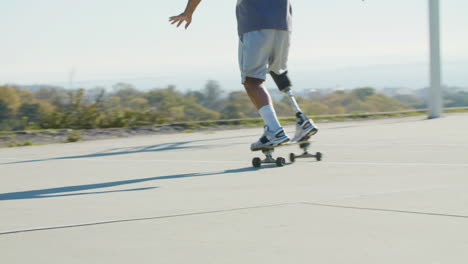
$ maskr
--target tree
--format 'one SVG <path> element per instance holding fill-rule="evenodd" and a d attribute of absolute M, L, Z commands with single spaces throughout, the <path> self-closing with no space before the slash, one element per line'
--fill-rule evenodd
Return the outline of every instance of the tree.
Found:
<path fill-rule="evenodd" d="M 330 112 L 329 106 L 325 104 L 318 101 L 307 101 L 302 108 L 303 111 L 308 115 L 320 115 L 329 114 Z"/>
<path fill-rule="evenodd" d="M 424 102 L 420 99 L 415 96 L 411 95 L 396 95 L 392 97 L 399 102 L 407 108 L 414 108 L 419 109 L 426 108 L 426 106 Z"/>
<path fill-rule="evenodd" d="M 198 104 L 192 102 L 184 106 L 183 113 L 184 111 L 184 116 L 185 120 L 190 121 L 216 120 L 220 118 L 221 114 L 217 112 L 210 109 L 204 107 Z"/>
<path fill-rule="evenodd" d="M 209 109 L 197 103 L 195 97 L 188 95 L 185 96 L 180 93 L 173 87 L 169 87 L 165 89 L 154 89 L 145 94 L 145 97 L 149 105 L 159 117 L 163 117 L 160 122 L 186 121 L 197 120 L 207 120 L 218 119 L 221 115 L 217 112 Z"/>
<path fill-rule="evenodd" d="M 105 88 L 101 87 L 95 87 L 86 91 L 86 102 L 88 103 L 92 103 L 94 102 L 98 104 L 98 105 L 102 103 L 106 98 L 107 93 L 106 92 Z"/>
<path fill-rule="evenodd" d="M 149 106 L 158 111 L 165 114 L 170 115 L 168 111 L 171 107 L 176 107 L 182 105 L 184 102 L 184 97 L 175 90 L 168 87 L 167 89 L 155 89 L 148 92 L 144 96 L 147 100 Z"/>
<path fill-rule="evenodd" d="M 135 98 L 142 97 L 142 93 L 137 90 L 133 85 L 125 83 L 119 83 L 115 85 L 114 86 L 114 91 L 113 96 L 115 96 L 120 98 L 120 102 L 123 107 L 130 108 L 136 107 L 140 103 L 135 103 Z"/>
<path fill-rule="evenodd" d="M 374 88 L 368 87 L 364 87 L 366 88 L 359 88 L 355 89 L 350 93 L 355 96 L 360 100 L 362 100 L 362 101 L 366 99 L 366 97 L 374 95 L 376 93 Z"/>
<path fill-rule="evenodd" d="M 40 109 L 40 104 L 36 103 L 24 103 L 19 107 L 17 115 L 20 119 L 26 117 L 29 122 L 37 122 L 39 121 L 41 116 Z"/>
<path fill-rule="evenodd" d="M 230 93 L 226 101 L 225 106 L 221 112 L 222 119 L 233 119 L 251 117 L 258 117 L 258 113 L 245 92 L 241 91 L 236 91 Z"/>
<path fill-rule="evenodd" d="M 464 91 L 458 91 L 460 92 L 452 93 L 448 93 L 444 95 L 445 102 L 445 106 L 450 107 L 459 107 L 468 106 L 468 92 Z"/>
<path fill-rule="evenodd" d="M 14 88 L 10 86 L 0 86 L 0 97 L 10 110 L 14 113 L 21 104 L 21 99 L 19 95 L 19 89 Z"/>
<path fill-rule="evenodd" d="M 55 106 L 55 107 L 59 107 L 67 103 L 67 91 L 66 89 L 57 87 L 58 88 L 42 88 L 37 91 L 34 95 L 35 99 L 41 101 L 46 101 Z"/>
<path fill-rule="evenodd" d="M 342 108 L 345 108 L 352 100 L 347 92 L 343 91 L 336 91 L 336 92 L 329 94 L 323 98 L 322 103 L 326 104 L 331 109 L 340 109 L 340 115 L 342 111 Z M 330 114 L 335 114 L 336 112 L 334 111 L 330 111 Z"/>
<path fill-rule="evenodd" d="M 211 80 L 209 80 L 206 85 L 204 91 L 204 99 L 201 104 L 202 105 L 210 109 L 215 110 L 220 110 L 222 107 L 221 96 L 223 93 L 223 91 L 220 86 L 218 82 Z"/>
<path fill-rule="evenodd" d="M 7 104 L 4 100 L 5 99 L 0 98 L 0 122 L 9 118 L 10 118 L 11 111 Z"/>
<path fill-rule="evenodd" d="M 190 91 L 186 93 L 186 97 L 190 97 L 194 99 L 196 103 L 197 103 L 211 110 L 220 111 L 223 107 L 224 102 L 221 98 L 224 92 L 221 88 L 218 82 L 210 80 L 206 83 L 205 88 L 201 91 Z"/>

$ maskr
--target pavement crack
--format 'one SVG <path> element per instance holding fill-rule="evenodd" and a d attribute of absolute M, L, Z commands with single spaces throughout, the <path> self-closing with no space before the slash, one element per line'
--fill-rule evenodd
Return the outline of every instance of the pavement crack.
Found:
<path fill-rule="evenodd" d="M 468 216 L 464 215 L 445 214 L 439 213 L 426 212 L 416 211 L 398 210 L 392 209 L 376 208 L 362 207 L 352 206 L 348 206 L 332 204 L 315 203 L 311 202 L 304 202 L 300 203 L 303 204 L 313 206 L 327 207 L 336 208 L 346 209 L 357 210 L 378 211 L 383 212 L 397 213 L 404 214 L 411 214 L 422 215 L 433 216 L 446 217 L 459 218 L 463 218 L 467 219 L 468 217 Z"/>
<path fill-rule="evenodd" d="M 357 210 L 373 211 L 394 213 L 433 216 L 468 219 L 468 216 L 464 215 L 445 214 L 439 213 L 425 212 L 417 211 L 399 210 L 379 208 L 362 207 L 320 203 L 308 202 L 290 202 L 288 203 L 283 203 L 263 205 L 225 209 L 179 214 L 137 218 L 121 219 L 93 222 L 62 225 L 43 227 L 3 231 L 0 231 L 0 235 L 7 235 L 30 232 L 35 232 L 52 230 L 63 229 L 92 226 L 112 224 L 129 222 L 146 221 L 162 219 L 183 217 L 192 216 L 214 214 L 237 211 L 285 206 L 290 205 L 304 205 L 320 207 L 324 207 L 344 209 Z"/>
<path fill-rule="evenodd" d="M 168 218 L 172 218 L 192 216 L 201 215 L 214 214 L 228 212 L 245 210 L 265 208 L 274 207 L 284 206 L 288 205 L 301 204 L 296 202 L 294 203 L 283 203 L 264 205 L 245 207 L 215 210 L 189 213 L 149 217 L 138 218 L 124 219 L 110 220 L 104 221 L 63 225 L 44 227 L 40 227 L 24 229 L 13 230 L 5 231 L 0 231 L 0 235 L 8 235 L 20 233 L 33 232 L 52 230 L 73 228 L 100 225 L 121 223 L 130 222 L 145 221 L 163 219 Z"/>

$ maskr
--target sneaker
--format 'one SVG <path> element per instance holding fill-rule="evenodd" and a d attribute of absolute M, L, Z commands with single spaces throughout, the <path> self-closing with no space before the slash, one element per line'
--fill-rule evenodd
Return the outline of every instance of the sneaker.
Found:
<path fill-rule="evenodd" d="M 299 142 L 303 141 L 308 140 L 309 137 L 317 133 L 318 132 L 318 128 L 311 119 L 306 119 L 308 120 L 299 120 L 296 124 L 296 131 L 295 135 L 293 139 L 293 142 Z"/>
<path fill-rule="evenodd" d="M 264 126 L 264 133 L 260 139 L 256 142 L 252 143 L 251 148 L 251 150 L 261 149 L 262 147 L 267 146 L 276 146 L 286 142 L 290 141 L 290 139 L 286 134 L 283 128 L 279 128 L 278 130 L 273 132 L 268 129 L 268 126 Z"/>

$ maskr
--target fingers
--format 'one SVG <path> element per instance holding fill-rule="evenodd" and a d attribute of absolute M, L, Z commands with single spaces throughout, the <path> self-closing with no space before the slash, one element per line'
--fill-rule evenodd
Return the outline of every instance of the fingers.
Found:
<path fill-rule="evenodd" d="M 178 27 L 185 21 L 182 19 L 178 22 L 177 27 Z"/>
<path fill-rule="evenodd" d="M 184 21 L 184 19 L 176 17 L 177 18 L 172 18 L 169 20 L 171 23 L 171 25 L 177 23 L 176 27 L 177 26 L 178 28 Z"/>
<path fill-rule="evenodd" d="M 187 29 L 191 23 L 191 18 L 185 15 L 180 15 L 176 16 L 173 16 L 169 18 L 169 22 L 171 22 L 171 25 L 177 23 L 176 27 L 180 27 L 180 26 L 184 21 L 186 22 L 185 27 L 185 29 Z"/>
<path fill-rule="evenodd" d="M 171 23 L 172 24 L 174 24 L 182 20 L 183 22 L 183 20 L 184 19 L 179 16 L 172 16 L 174 17 L 170 17 L 169 20 Z"/>

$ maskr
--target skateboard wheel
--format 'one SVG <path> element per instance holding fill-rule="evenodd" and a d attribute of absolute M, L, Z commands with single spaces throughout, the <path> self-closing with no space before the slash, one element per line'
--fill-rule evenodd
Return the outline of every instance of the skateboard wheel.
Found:
<path fill-rule="evenodd" d="M 315 156 L 316 156 L 316 160 L 319 161 L 323 160 L 322 159 L 322 153 L 321 152 L 317 152 Z"/>
<path fill-rule="evenodd" d="M 257 157 L 253 159 L 252 162 L 253 167 L 257 168 L 261 167 L 261 159 Z"/>
<path fill-rule="evenodd" d="M 294 163 L 295 162 L 295 158 L 296 158 L 294 153 L 290 153 L 290 156 L 289 157 L 291 162 Z"/>
<path fill-rule="evenodd" d="M 285 159 L 281 157 L 278 157 L 276 160 L 276 165 L 279 167 L 283 167 L 285 164 Z"/>

